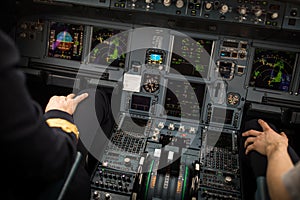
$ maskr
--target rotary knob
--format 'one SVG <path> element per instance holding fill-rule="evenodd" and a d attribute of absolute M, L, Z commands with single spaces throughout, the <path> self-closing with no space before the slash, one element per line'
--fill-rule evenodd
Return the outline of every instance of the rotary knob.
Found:
<path fill-rule="evenodd" d="M 260 9 L 258 9 L 254 11 L 254 15 L 257 17 L 260 17 L 263 13 L 264 12 Z"/>
<path fill-rule="evenodd" d="M 275 12 L 271 14 L 271 19 L 275 20 L 276 19 L 279 17 L 279 13 L 277 12 Z"/>
<path fill-rule="evenodd" d="M 206 2 L 205 5 L 205 9 L 207 10 L 211 10 L 213 8 L 213 4 L 210 2 Z"/>
<path fill-rule="evenodd" d="M 231 183 L 232 181 L 232 177 L 228 176 L 226 176 L 224 181 L 227 183 Z"/>
<path fill-rule="evenodd" d="M 182 0 L 177 0 L 176 3 L 176 7 L 178 8 L 182 8 L 184 5 L 184 1 Z"/>
<path fill-rule="evenodd" d="M 131 159 L 127 157 L 124 159 L 125 166 L 129 167 L 131 164 Z"/>
<path fill-rule="evenodd" d="M 100 193 L 98 191 L 94 191 L 93 194 L 93 199 L 97 200 L 100 199 Z"/>
<path fill-rule="evenodd" d="M 163 2 L 164 6 L 168 7 L 169 6 L 171 5 L 171 0 L 164 0 Z"/>
<path fill-rule="evenodd" d="M 107 200 L 111 199 L 111 195 L 108 193 L 105 194 L 105 199 Z"/>
<path fill-rule="evenodd" d="M 238 8 L 238 13 L 241 15 L 246 15 L 247 11 L 247 8 L 243 6 Z"/>
<path fill-rule="evenodd" d="M 24 32 L 21 32 L 19 35 L 20 38 L 26 38 L 27 36 L 28 35 Z"/>
<path fill-rule="evenodd" d="M 228 5 L 225 4 L 221 6 L 220 11 L 222 14 L 226 14 L 229 10 L 229 9 Z"/>

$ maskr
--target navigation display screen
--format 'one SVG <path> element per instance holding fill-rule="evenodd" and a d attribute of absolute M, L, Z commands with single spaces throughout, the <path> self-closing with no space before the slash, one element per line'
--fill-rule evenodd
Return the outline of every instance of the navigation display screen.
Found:
<path fill-rule="evenodd" d="M 48 50 L 48 56 L 51 57 L 64 59 L 68 60 L 81 61 L 82 56 L 83 44 L 84 30 L 84 26 L 82 25 L 78 25 L 65 23 L 55 22 L 51 22 L 50 25 L 49 41 Z"/>
<path fill-rule="evenodd" d="M 168 86 L 166 94 L 165 103 L 164 105 L 166 113 L 168 116 L 198 120 L 201 115 L 202 105 L 204 97 L 205 91 L 205 84 L 196 83 L 192 83 L 185 81 L 174 80 L 168 79 Z"/>
<path fill-rule="evenodd" d="M 99 27 L 93 27 L 91 50 L 89 58 L 89 62 L 95 64 L 124 68 L 125 64 L 127 46 L 128 32 L 116 29 Z"/>
<path fill-rule="evenodd" d="M 140 111 L 144 111 L 148 112 L 150 109 L 151 101 L 151 97 L 137 95 L 135 94 L 132 95 L 131 104 L 131 109 Z"/>
<path fill-rule="evenodd" d="M 296 57 L 296 52 L 283 51 L 266 49 L 262 48 L 256 48 L 254 58 L 250 80 L 249 85 L 255 87 L 287 92 L 289 91 L 295 65 Z"/>
<path fill-rule="evenodd" d="M 204 39 L 192 38 L 187 37 L 175 36 L 174 41 L 171 60 L 170 71 L 172 73 L 179 73 L 183 75 L 189 76 L 206 78 L 208 74 L 210 58 L 212 51 L 213 41 Z"/>

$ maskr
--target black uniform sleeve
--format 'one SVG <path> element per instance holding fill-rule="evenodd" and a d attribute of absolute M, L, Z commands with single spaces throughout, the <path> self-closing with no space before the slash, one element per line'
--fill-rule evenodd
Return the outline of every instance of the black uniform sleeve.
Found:
<path fill-rule="evenodd" d="M 2 181 L 9 180 L 28 180 L 27 184 L 35 183 L 40 185 L 41 181 L 50 182 L 61 178 L 68 172 L 74 160 L 76 153 L 76 147 L 77 141 L 73 134 L 67 134 L 58 128 L 51 128 L 46 124 L 45 119 L 50 117 L 63 118 L 72 122 L 72 117 L 66 113 L 58 111 L 51 111 L 44 116 L 42 111 L 37 105 L 33 103 L 25 86 L 25 79 L 23 73 L 14 67 L 18 60 L 19 55 L 11 40 L 0 31 L 0 90 L 1 94 L 0 99 L 0 152 L 2 153 L 1 172 Z"/>

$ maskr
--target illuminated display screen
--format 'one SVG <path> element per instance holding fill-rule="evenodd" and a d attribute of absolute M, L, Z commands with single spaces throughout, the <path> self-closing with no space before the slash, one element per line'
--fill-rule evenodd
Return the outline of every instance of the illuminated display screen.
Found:
<path fill-rule="evenodd" d="M 170 80 L 169 78 L 164 107 L 167 115 L 174 117 L 193 119 L 198 120 L 201 115 L 201 110 L 205 92 L 205 84 L 195 83 L 190 83 L 186 81 Z"/>
<path fill-rule="evenodd" d="M 223 123 L 226 124 L 232 124 L 233 117 L 234 111 L 230 109 L 215 107 L 214 107 L 212 116 L 211 121 L 212 122 L 223 124 Z"/>
<path fill-rule="evenodd" d="M 137 95 L 133 94 L 131 100 L 131 109 L 135 110 L 144 111 L 148 112 L 150 110 L 151 98 L 151 97 Z"/>
<path fill-rule="evenodd" d="M 210 57 L 212 52 L 212 48 L 213 42 L 212 40 L 207 40 L 194 38 L 182 37 L 176 36 L 174 40 L 173 51 L 171 60 L 170 71 L 172 73 L 179 73 L 183 75 L 197 77 L 201 77 L 206 78 L 208 73 Z"/>
<path fill-rule="evenodd" d="M 146 64 L 150 64 L 159 65 L 164 64 L 165 52 L 163 50 L 157 49 L 148 49 L 146 53 Z"/>
<path fill-rule="evenodd" d="M 84 25 L 78 25 L 56 22 L 51 22 L 50 26 L 49 41 L 48 52 L 48 56 L 51 57 L 59 58 L 69 60 L 81 61 L 83 46 Z"/>
<path fill-rule="evenodd" d="M 157 62 L 161 60 L 162 58 L 162 56 L 158 54 L 151 54 L 150 57 L 151 60 L 155 62 Z"/>
<path fill-rule="evenodd" d="M 254 58 L 250 80 L 249 85 L 254 87 L 274 90 L 281 91 L 289 91 L 291 81 L 295 64 L 296 56 L 295 52 L 282 51 L 265 49 L 261 48 L 256 48 Z"/>
<path fill-rule="evenodd" d="M 121 32 L 121 30 L 104 28 L 98 27 L 94 27 L 93 30 L 91 50 L 89 58 L 89 62 L 95 64 L 124 68 L 125 64 L 127 46 L 128 34 L 126 31 Z"/>

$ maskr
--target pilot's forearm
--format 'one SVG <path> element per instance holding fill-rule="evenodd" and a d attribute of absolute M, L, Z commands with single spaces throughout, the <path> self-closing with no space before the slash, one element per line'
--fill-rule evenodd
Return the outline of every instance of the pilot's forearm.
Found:
<path fill-rule="evenodd" d="M 293 169 L 293 164 L 291 160 L 287 151 L 287 147 L 284 145 L 280 144 L 276 144 L 271 147 L 268 148 L 267 155 L 268 159 L 267 176 L 267 182 L 269 193 L 270 196 L 272 200 L 289 200 L 290 198 L 288 193 L 284 185 L 282 180 L 283 174 L 290 170 L 292 167 Z"/>

